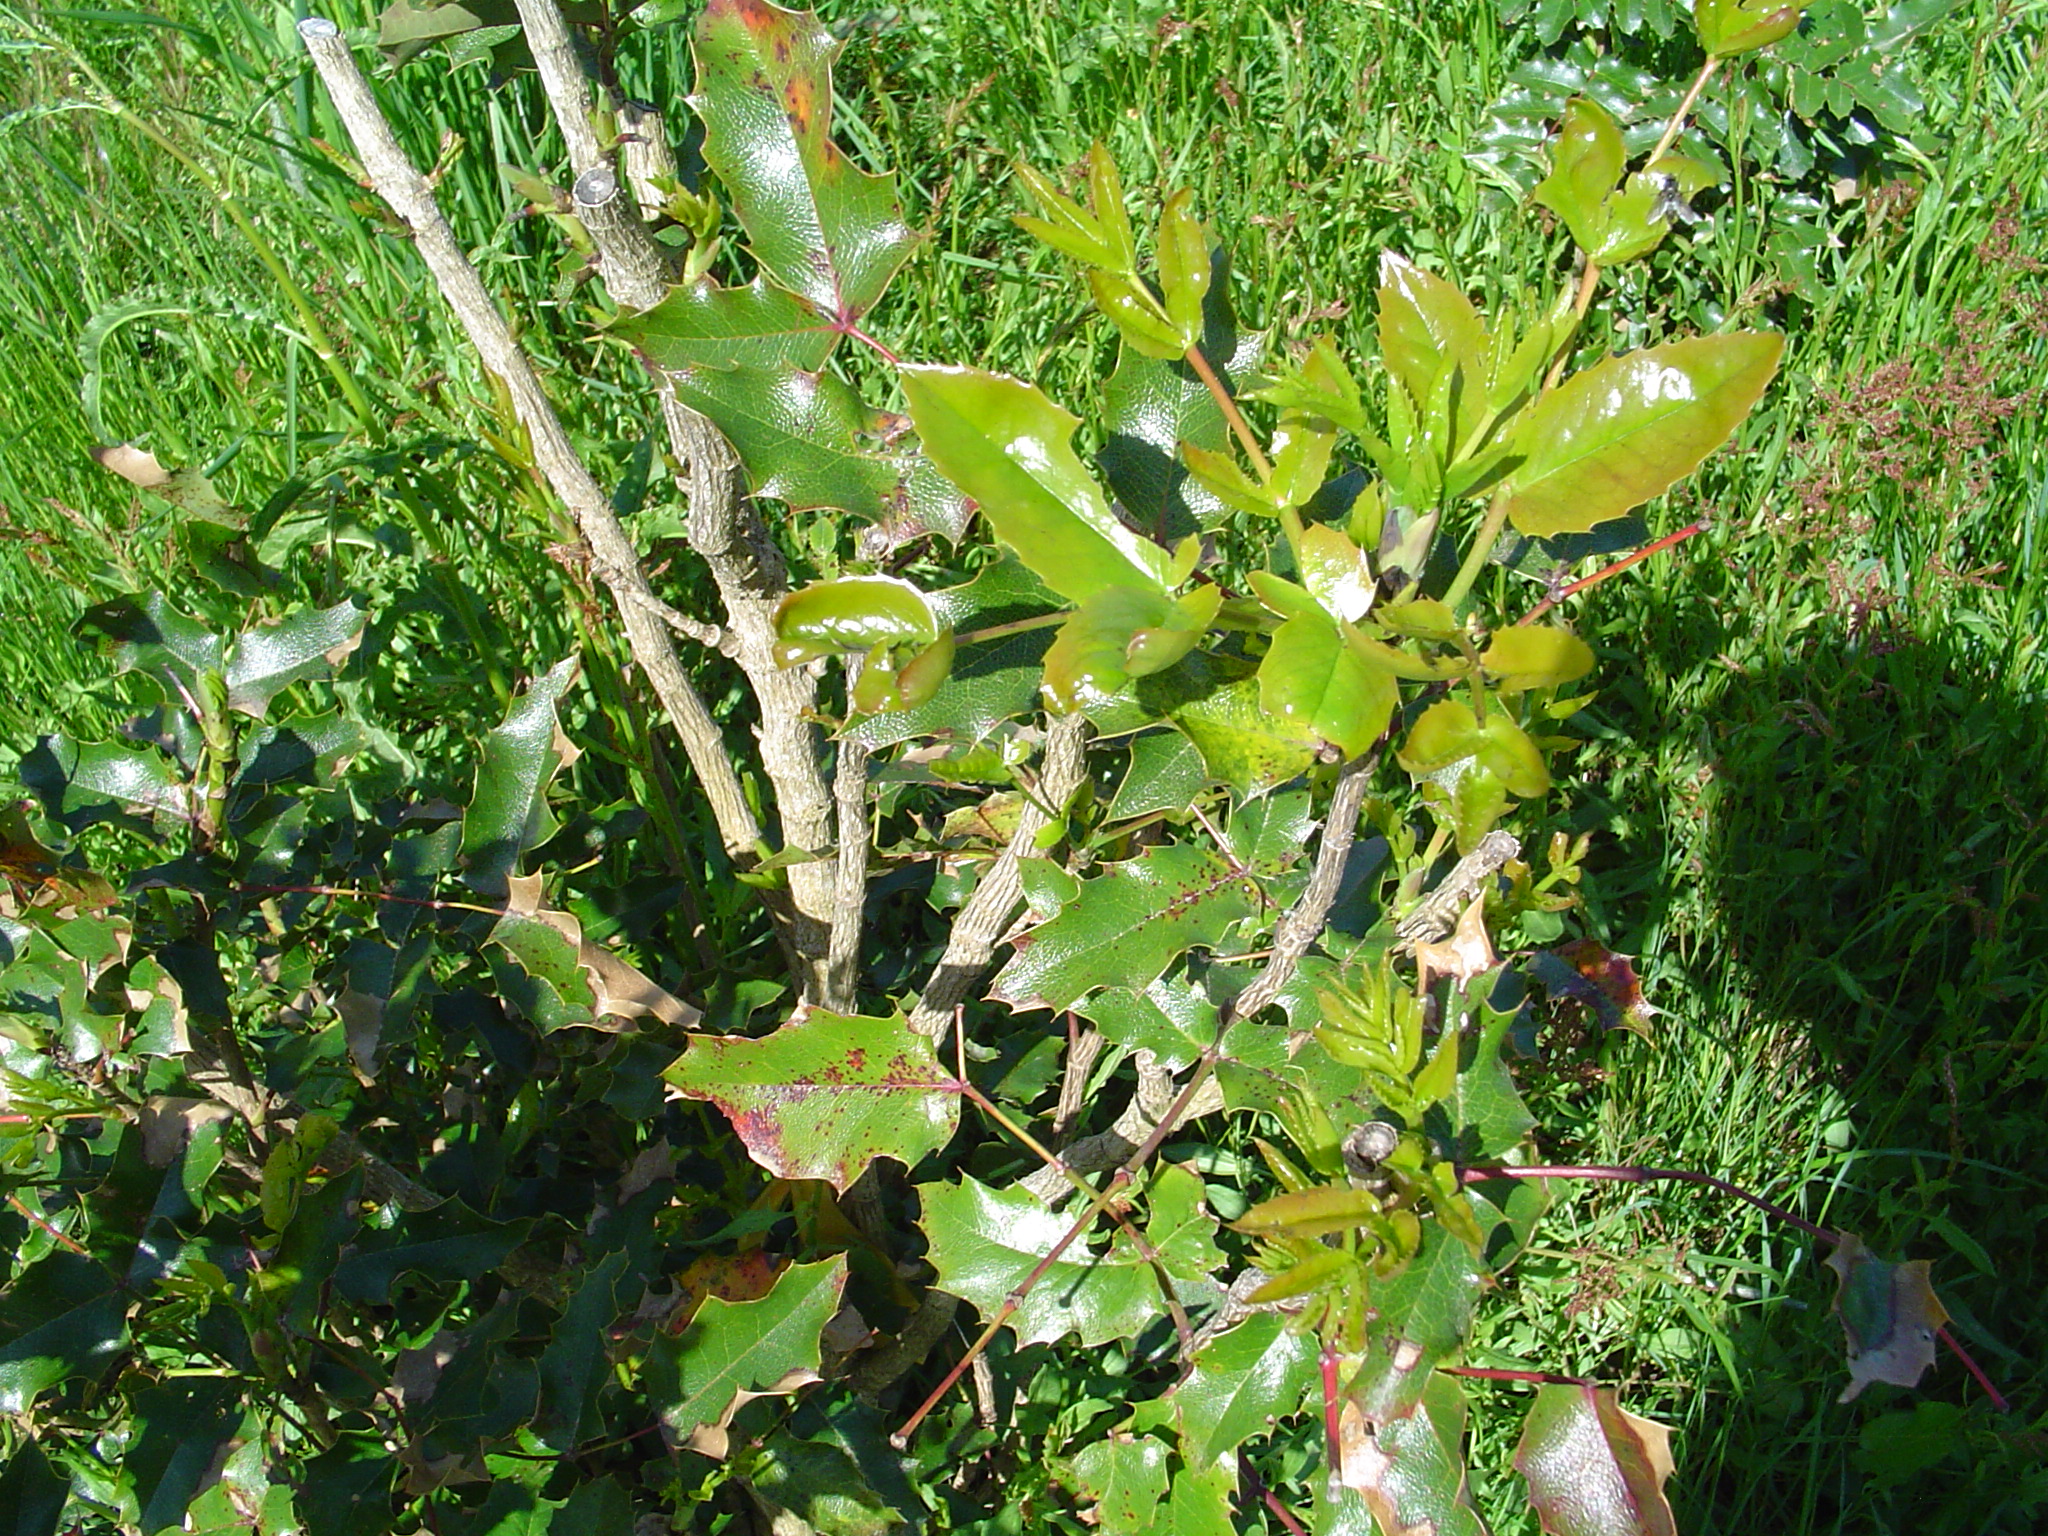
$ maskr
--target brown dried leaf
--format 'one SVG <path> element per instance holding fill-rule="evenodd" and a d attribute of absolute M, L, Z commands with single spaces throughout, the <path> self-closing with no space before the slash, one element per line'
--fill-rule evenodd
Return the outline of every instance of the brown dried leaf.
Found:
<path fill-rule="evenodd" d="M 1872 1381 L 1913 1388 L 1934 1361 L 1937 1335 L 1949 1318 L 1931 1286 L 1929 1261 L 1886 1262 L 1875 1257 L 1855 1234 L 1846 1234 L 1825 1262 L 1837 1275 L 1839 1284 L 1835 1308 L 1845 1330 L 1850 1381 L 1837 1400 L 1851 1402 Z"/>

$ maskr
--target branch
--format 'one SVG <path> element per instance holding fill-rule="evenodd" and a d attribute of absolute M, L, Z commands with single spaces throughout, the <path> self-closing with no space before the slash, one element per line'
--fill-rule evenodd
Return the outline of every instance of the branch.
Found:
<path fill-rule="evenodd" d="M 821 736 L 814 725 L 817 677 L 808 669 L 780 667 L 774 656 L 773 611 L 788 589 L 787 567 L 749 497 L 735 453 L 715 426 L 680 402 L 660 370 L 654 370 L 677 479 L 689 502 L 689 542 L 708 565 L 726 611 L 729 653 L 745 673 L 759 708 L 760 763 L 772 789 L 783 847 L 821 857 L 789 864 L 783 938 L 803 1001 L 825 1003 L 835 995 L 829 955 L 839 890 L 836 867 L 821 855 L 836 844 L 833 799 L 824 777 Z M 624 191 L 589 125 L 589 89 L 555 0 L 517 0 L 553 111 L 570 145 L 576 209 L 598 248 L 607 291 L 618 304 L 643 312 L 661 303 L 668 291 L 669 262 Z M 642 135 L 654 124 L 635 118 Z"/>
<path fill-rule="evenodd" d="M 308 18 L 297 27 L 376 192 L 408 226 L 444 298 L 485 365 L 503 381 L 530 436 L 537 465 L 591 547 L 595 572 L 614 595 L 630 647 L 665 710 L 708 797 L 727 851 L 736 858 L 752 858 L 761 834 L 714 721 L 679 663 L 666 628 L 639 601 L 659 602 L 647 589 L 635 553 L 605 495 L 574 450 L 531 368 L 438 208 L 430 187 L 406 158 L 335 25 L 324 18 Z"/>
<path fill-rule="evenodd" d="M 992 959 L 995 944 L 1023 896 L 1018 864 L 1034 850 L 1037 837 L 1078 787 L 1083 775 L 1086 720 L 1078 714 L 1055 716 L 1049 730 L 1038 795 L 1026 799 L 1009 844 L 981 880 L 953 924 L 947 948 L 931 974 L 910 1020 L 913 1030 L 936 1040 L 950 1026 L 954 1008 L 965 1001 Z"/>

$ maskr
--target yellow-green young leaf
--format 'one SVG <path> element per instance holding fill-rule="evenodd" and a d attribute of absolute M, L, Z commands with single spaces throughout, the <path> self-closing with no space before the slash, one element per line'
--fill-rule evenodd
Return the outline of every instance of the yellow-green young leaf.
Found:
<path fill-rule="evenodd" d="M 1340 530 L 1329 524 L 1312 524 L 1304 530 L 1298 544 L 1298 563 L 1304 584 L 1328 613 L 1347 624 L 1361 618 L 1370 610 L 1374 595 L 1374 577 L 1366 553 Z"/>
<path fill-rule="evenodd" d="M 1248 476 L 1229 452 L 1202 448 L 1184 441 L 1179 448 L 1181 459 L 1197 482 L 1233 509 L 1259 516 L 1272 517 L 1278 514 L 1281 505 L 1271 487 L 1259 484 Z"/>
<path fill-rule="evenodd" d="M 1442 774 L 1469 759 L 1495 774 L 1516 796 L 1531 798 L 1547 792 L 1550 780 L 1540 751 L 1526 734 L 1500 707 L 1489 709 L 1483 721 L 1476 716 L 1470 703 L 1462 698 L 1446 698 L 1435 703 L 1418 718 L 1396 755 L 1402 767 L 1417 779 Z"/>
<path fill-rule="evenodd" d="M 911 416 L 928 456 L 949 479 L 978 504 L 994 532 L 1049 589 L 1077 603 L 1108 586 L 1129 586 L 1165 591 L 1171 559 L 1167 552 L 1124 526 L 1070 444 L 1077 418 L 1052 403 L 1037 388 L 1009 377 L 966 368 L 910 365 L 901 374 Z"/>
<path fill-rule="evenodd" d="M 1126 648 L 1126 669 L 1131 677 L 1151 676 L 1177 663 L 1197 644 L 1215 620 L 1223 599 L 1222 589 L 1210 583 L 1196 587 L 1175 600 L 1165 623 L 1133 632 Z"/>
<path fill-rule="evenodd" d="M 1587 675 L 1594 665 L 1594 655 L 1584 641 L 1562 629 L 1550 626 L 1518 625 L 1496 630 L 1481 658 L 1482 668 L 1496 680 L 1496 690 L 1506 696 L 1536 688 L 1554 687 Z"/>
<path fill-rule="evenodd" d="M 1305 771 L 1314 760 L 1312 749 L 1260 708 L 1258 679 L 1248 675 L 1219 687 L 1173 711 L 1170 718 L 1195 746 L 1208 780 L 1227 784 L 1244 799 L 1259 795 Z"/>
<path fill-rule="evenodd" d="M 856 713 L 867 714 L 916 708 L 930 700 L 950 675 L 956 651 L 953 630 L 946 628 L 928 645 L 899 666 L 894 665 L 895 651 L 885 643 L 878 643 L 871 652 L 853 690 L 851 702 Z"/>
<path fill-rule="evenodd" d="M 1379 314 L 1378 326 L 1382 357 L 1391 375 L 1401 382 L 1418 406 L 1427 401 L 1440 378 L 1453 368 L 1460 368 L 1475 395 L 1489 347 L 1485 325 L 1464 294 L 1451 284 L 1413 265 L 1397 253 L 1385 250 L 1380 259 L 1378 296 Z"/>
<path fill-rule="evenodd" d="M 1538 1388 L 1512 1463 L 1528 1482 L 1530 1499 L 1544 1530 L 1554 1536 L 1676 1536 L 1676 1525 L 1662 1489 L 1673 1468 L 1666 1427 L 1621 1410 L 1611 1389 L 1580 1385 L 1547 1384 Z"/>
<path fill-rule="evenodd" d="M 1462 632 L 1462 627 L 1452 610 L 1439 600 L 1431 598 L 1417 598 L 1386 604 L 1375 614 L 1376 622 L 1395 633 L 1444 642 L 1451 641 Z"/>
<path fill-rule="evenodd" d="M 1326 612 L 1313 593 L 1301 585 L 1266 571 L 1254 571 L 1248 574 L 1249 583 L 1265 608 L 1283 618 L 1310 617 Z"/>
<path fill-rule="evenodd" d="M 1365 1276 L 1363 1265 L 1356 1255 L 1342 1249 L 1324 1249 L 1283 1270 L 1259 1286 L 1247 1299 L 1250 1305 L 1258 1306 L 1310 1295 L 1326 1289 L 1339 1289 L 1364 1284 Z"/>
<path fill-rule="evenodd" d="M 1095 269 L 1086 276 L 1098 310 L 1115 325 L 1124 342 L 1146 356 L 1163 360 L 1181 358 L 1187 349 L 1179 330 L 1152 292 L 1137 277 Z"/>
<path fill-rule="evenodd" d="M 1638 506 L 1685 476 L 1732 434 L 1775 374 L 1784 343 L 1776 333 L 1739 332 L 1687 339 L 1609 359 L 1576 374 L 1524 411 L 1516 421 L 1515 446 L 1523 459 L 1502 484 L 1508 515 L 1516 530 L 1535 538 L 1587 531 Z"/>
<path fill-rule="evenodd" d="M 1349 641 L 1348 629 L 1321 611 L 1288 620 L 1276 632 L 1258 673 L 1262 709 L 1307 740 L 1327 742 L 1339 749 L 1347 759 L 1365 752 L 1386 728 L 1399 701 L 1394 674 L 1367 661 Z"/>
<path fill-rule="evenodd" d="M 1470 670 L 1470 663 L 1461 655 L 1449 655 L 1436 659 L 1427 659 L 1362 633 L 1354 628 L 1346 631 L 1346 643 L 1358 657 L 1372 667 L 1411 681 L 1441 681 L 1465 676 Z"/>
<path fill-rule="evenodd" d="M 1663 208 L 1663 188 L 1660 178 L 1642 171 L 1629 176 L 1621 188 L 1606 199 L 1602 212 L 1602 227 L 1596 244 L 1587 250 L 1588 258 L 1604 267 L 1616 266 L 1648 254 L 1656 248 L 1670 231 L 1671 223 Z"/>
<path fill-rule="evenodd" d="M 1313 1239 L 1347 1231 L 1380 1216 L 1383 1204 L 1372 1192 L 1345 1185 L 1332 1184 L 1277 1195 L 1251 1208 L 1234 1226 L 1238 1230 L 1255 1235 Z"/>
<path fill-rule="evenodd" d="M 1200 343 L 1203 326 L 1203 305 L 1211 280 L 1210 246 L 1200 223 L 1190 211 L 1193 193 L 1185 188 L 1170 194 L 1162 208 L 1159 231 L 1158 256 L 1160 283 L 1167 315 L 1178 331 L 1183 351 Z"/>
<path fill-rule="evenodd" d="M 1893 1264 L 1878 1259 L 1855 1234 L 1846 1234 L 1825 1262 L 1836 1273 L 1839 1283 L 1835 1306 L 1846 1336 L 1850 1381 L 1837 1400 L 1849 1403 L 1872 1381 L 1913 1388 L 1934 1362 L 1937 1334 L 1948 1318 L 1930 1283 L 1928 1260 Z"/>
<path fill-rule="evenodd" d="M 1112 156 L 1103 143 L 1099 139 L 1091 145 L 1088 161 L 1088 181 L 1092 206 L 1115 258 L 1114 270 L 1134 274 L 1136 266 L 1135 236 L 1127 213 L 1121 181 Z"/>
<path fill-rule="evenodd" d="M 863 652 L 875 647 L 909 643 L 927 645 L 936 639 L 940 627 L 923 593 L 908 581 L 884 575 L 846 577 L 816 582 L 785 596 L 776 608 L 772 621 L 776 632 L 775 661 L 784 668 L 825 656 Z"/>
<path fill-rule="evenodd" d="M 1278 369 L 1271 382 L 1249 396 L 1307 416 L 1321 416 L 1340 429 L 1358 435 L 1367 434 L 1367 422 L 1358 386 L 1329 337 L 1320 335 L 1305 354 Z"/>
<path fill-rule="evenodd" d="M 1118 268 L 1119 252 L 1099 221 L 1059 191 L 1050 179 L 1026 164 L 1018 163 L 1013 169 L 1045 216 L 1039 219 L 1021 215 L 1014 222 L 1047 244 L 1086 265 Z"/>
<path fill-rule="evenodd" d="M 1552 150 L 1550 173 L 1532 190 L 1535 199 L 1560 217 L 1581 249 L 1590 252 L 1602 243 L 1606 219 L 1604 203 L 1619 181 L 1627 159 L 1620 131 L 1608 113 L 1591 99 L 1577 96 L 1567 103 L 1561 123 L 1559 140 Z"/>
<path fill-rule="evenodd" d="M 1336 436 L 1325 420 L 1295 412 L 1285 412 L 1276 428 L 1271 446 L 1273 471 L 1269 488 L 1272 499 L 1281 507 L 1301 507 L 1310 501 L 1324 485 Z"/>
<path fill-rule="evenodd" d="M 1172 604 L 1163 594 L 1129 587 L 1109 587 L 1087 598 L 1061 627 L 1044 659 L 1044 692 L 1048 703 L 1056 712 L 1067 713 L 1102 704 L 1130 677 L 1128 651 L 1136 634 L 1164 626 L 1172 616 Z"/>
<path fill-rule="evenodd" d="M 1696 0 L 1693 19 L 1702 47 L 1711 57 L 1727 57 L 1769 46 L 1796 31 L 1809 0 L 1723 0 Z"/>

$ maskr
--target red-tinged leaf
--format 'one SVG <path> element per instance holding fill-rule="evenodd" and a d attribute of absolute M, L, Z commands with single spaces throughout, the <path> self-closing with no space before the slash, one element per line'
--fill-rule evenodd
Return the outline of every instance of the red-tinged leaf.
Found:
<path fill-rule="evenodd" d="M 1659 1011 L 1644 999 L 1641 983 L 1630 958 L 1611 951 L 1594 939 L 1580 939 L 1560 946 L 1555 951 L 1591 989 L 1592 998 L 1605 1028 L 1625 1028 L 1648 1040 L 1651 1020 Z M 1573 994 L 1585 999 L 1584 991 Z"/>
<path fill-rule="evenodd" d="M 671 1334 L 680 1334 L 695 1317 L 703 1302 L 714 1297 L 729 1304 L 756 1300 L 769 1294 L 790 1262 L 760 1248 L 737 1254 L 705 1254 L 694 1260 L 675 1279 L 675 1301 L 662 1327 Z"/>
<path fill-rule="evenodd" d="M 1554 1536 L 1676 1536 L 1676 1526 L 1661 1488 L 1673 1469 L 1666 1427 L 1621 1410 L 1611 1389 L 1553 1384 L 1539 1387 L 1514 1458 L 1514 1466 L 1528 1480 L 1531 1501 L 1544 1531 Z"/>
<path fill-rule="evenodd" d="M 728 1116 L 753 1160 L 779 1177 L 822 1179 L 843 1191 L 878 1157 L 892 1157 L 911 1167 L 949 1140 L 958 1124 L 958 1082 L 939 1065 L 930 1041 L 912 1031 L 901 1016 L 865 1018 L 809 1009 L 763 1039 L 700 1037 L 664 1075 L 685 1097 L 712 1101 Z"/>
<path fill-rule="evenodd" d="M 868 175 L 852 165 L 829 137 L 832 102 L 831 67 L 840 46 L 813 14 L 782 10 L 761 0 L 709 0 L 692 42 L 699 76 L 690 103 L 705 124 L 704 159 L 724 184 L 756 259 L 775 282 L 810 301 L 820 311 L 849 326 L 874 305 L 918 239 L 903 221 L 892 175 Z"/>
<path fill-rule="evenodd" d="M 838 1309 L 848 1271 L 844 1255 L 817 1263 L 794 1265 L 784 1271 L 768 1294 L 754 1301 L 728 1302 L 715 1296 L 705 1298 L 691 1324 L 677 1338 L 658 1333 L 648 1354 L 646 1385 L 668 1439 L 720 1460 L 726 1452 L 725 1426 L 741 1404 L 765 1394 L 790 1392 L 819 1379 L 820 1337 L 827 1322 Z"/>
<path fill-rule="evenodd" d="M 1077 603 L 1107 586 L 1132 586 L 1163 591 L 1171 587 L 1169 553 L 1124 526 L 1070 444 L 1077 419 L 1022 381 L 969 368 L 914 366 L 903 369 L 903 384 L 913 421 L 932 463 L 981 508 L 995 534 L 1053 591 Z"/>
<path fill-rule="evenodd" d="M 1536 538 L 1586 531 L 1645 502 L 1685 476 L 1732 434 L 1776 373 L 1784 339 L 1775 333 L 1740 332 L 1686 339 L 1599 362 L 1544 395 L 1517 419 L 1515 449 L 1521 460 L 1503 483 L 1508 515 L 1517 530 Z"/>
<path fill-rule="evenodd" d="M 1455 1378 L 1431 1374 L 1418 1402 L 1405 1414 L 1375 1429 L 1361 1416 L 1355 1403 L 1346 1400 L 1339 1418 L 1340 1483 L 1361 1493 L 1383 1536 L 1485 1536 L 1486 1528 L 1471 1501 L 1462 1444 L 1466 1415 L 1465 1397 Z"/>
<path fill-rule="evenodd" d="M 1930 1261 L 1885 1262 L 1875 1257 L 1855 1234 L 1846 1234 L 1826 1262 L 1840 1281 L 1835 1306 L 1845 1331 L 1850 1381 L 1837 1401 L 1852 1402 L 1872 1381 L 1913 1388 L 1934 1361 L 1937 1334 L 1948 1318 L 1930 1283 Z"/>
<path fill-rule="evenodd" d="M 1558 141 L 1551 151 L 1551 171 L 1533 191 L 1533 198 L 1558 215 L 1582 250 L 1591 251 L 1602 245 L 1606 222 L 1604 204 L 1620 177 L 1627 158 L 1620 131 L 1609 114 L 1590 98 L 1574 97 L 1565 107 Z"/>
<path fill-rule="evenodd" d="M 1399 701 L 1397 679 L 1348 642 L 1343 627 L 1323 612 L 1288 619 L 1276 632 L 1258 673 L 1262 709 L 1306 742 L 1334 744 L 1347 759 L 1365 752 L 1386 728 Z"/>

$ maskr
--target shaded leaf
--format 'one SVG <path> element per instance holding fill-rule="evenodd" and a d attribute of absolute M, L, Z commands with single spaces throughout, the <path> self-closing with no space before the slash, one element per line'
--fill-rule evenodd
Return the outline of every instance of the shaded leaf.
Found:
<path fill-rule="evenodd" d="M 1845 1234 L 1825 1262 L 1839 1280 L 1835 1306 L 1846 1336 L 1850 1382 L 1836 1401 L 1851 1402 L 1873 1381 L 1913 1388 L 1933 1362 L 1938 1331 L 1948 1317 L 1930 1284 L 1930 1261 L 1885 1262 L 1877 1258 L 1855 1234 Z"/>
<path fill-rule="evenodd" d="M 533 681 L 525 693 L 510 706 L 503 722 L 482 740 L 473 798 L 463 814 L 461 848 L 467 883 L 485 894 L 503 894 L 522 854 L 551 836 L 558 826 L 547 806 L 546 793 L 554 775 L 576 755 L 558 724 L 557 708 L 577 671 L 576 659 L 570 656 Z"/>
<path fill-rule="evenodd" d="M 368 1229 L 334 1267 L 333 1286 L 351 1300 L 378 1307 L 390 1303 L 392 1286 L 404 1275 L 417 1273 L 434 1280 L 477 1280 L 499 1268 L 526 1239 L 535 1222 L 530 1216 L 502 1223 L 480 1215 L 456 1198 L 427 1210 L 405 1213 L 397 1222 L 382 1230 Z"/>
<path fill-rule="evenodd" d="M 40 1394 L 76 1375 L 96 1374 L 106 1368 L 127 1343 L 126 1299 L 105 1292 L 106 1281 L 93 1281 L 85 1299 L 21 1332 L 0 1347 L 0 1414 L 26 1414 Z M 20 1317 L 18 1293 L 25 1282 L 19 1281 L 0 1297 L 0 1307 L 14 1309 L 13 1316 Z"/>
<path fill-rule="evenodd" d="M 892 1157 L 911 1167 L 946 1143 L 958 1125 L 959 1097 L 957 1081 L 939 1063 L 929 1040 L 911 1030 L 902 1015 L 863 1018 L 812 1008 L 761 1040 L 700 1036 L 664 1076 L 686 1097 L 712 1101 L 728 1116 L 753 1160 L 779 1177 L 824 1179 L 842 1191 L 878 1157 Z"/>
<path fill-rule="evenodd" d="M 1528 1480 L 1531 1501 L 1544 1531 L 1554 1536 L 1676 1536 L 1676 1527 L 1661 1488 L 1673 1469 L 1666 1427 L 1621 1410 L 1611 1389 L 1580 1385 L 1539 1385 L 1514 1457 L 1514 1466 Z"/>
<path fill-rule="evenodd" d="M 657 1335 L 648 1360 L 648 1390 L 668 1437 L 719 1460 L 726 1450 L 724 1427 L 741 1402 L 767 1393 L 787 1393 L 819 1378 L 820 1335 L 839 1305 L 848 1272 L 844 1255 L 816 1263 L 791 1265 L 766 1297 L 733 1303 L 715 1296 L 706 1298 L 689 1327 L 678 1337 Z"/>
<path fill-rule="evenodd" d="M 70 1483 L 53 1470 L 34 1439 L 26 1438 L 0 1471 L 0 1509 L 10 1513 L 0 1517 L 0 1536 L 54 1536 L 68 1495 Z"/>

